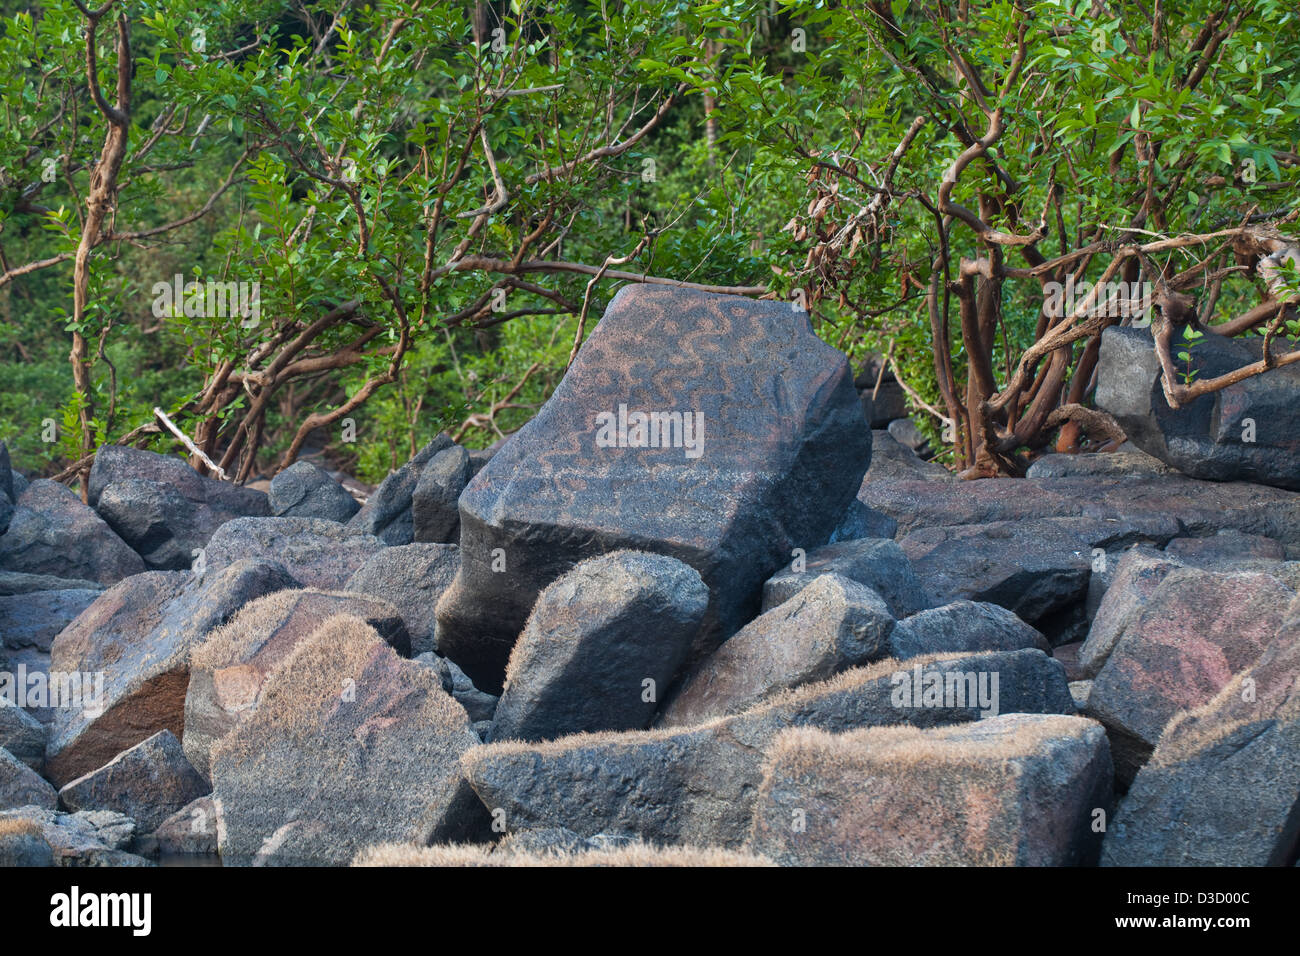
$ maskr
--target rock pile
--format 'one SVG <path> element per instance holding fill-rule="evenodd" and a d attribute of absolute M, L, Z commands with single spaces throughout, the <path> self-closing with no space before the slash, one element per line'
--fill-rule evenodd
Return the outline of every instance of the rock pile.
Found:
<path fill-rule="evenodd" d="M 877 367 L 857 376 L 789 307 L 662 288 L 630 287 L 617 295 L 548 405 L 491 457 L 438 436 L 360 503 L 325 471 L 304 462 L 275 476 L 267 496 L 199 476 L 181 460 L 119 447 L 99 451 L 87 506 L 63 486 L 17 475 L 0 444 L 0 865 L 141 865 L 176 855 L 219 857 L 225 865 L 497 866 L 1295 864 L 1300 814 L 1300 549 L 1300 497 L 1275 480 L 1275 459 L 1201 479 L 1141 427 L 1118 455 L 1044 456 L 1025 479 L 962 482 L 916 456 L 920 435 L 902 424 L 901 386 Z M 1152 412 L 1166 437 L 1184 426 Z"/>

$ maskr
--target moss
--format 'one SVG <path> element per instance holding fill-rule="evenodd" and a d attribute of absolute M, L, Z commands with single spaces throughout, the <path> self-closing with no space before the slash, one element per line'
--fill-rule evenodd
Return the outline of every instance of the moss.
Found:
<path fill-rule="evenodd" d="M 688 846 L 660 847 L 638 843 L 616 848 L 569 853 L 557 851 L 546 853 L 493 852 L 490 845 L 454 845 L 423 847 L 395 844 L 385 844 L 362 850 L 352 862 L 355 867 L 762 867 L 775 866 L 766 857 L 717 848 Z"/>

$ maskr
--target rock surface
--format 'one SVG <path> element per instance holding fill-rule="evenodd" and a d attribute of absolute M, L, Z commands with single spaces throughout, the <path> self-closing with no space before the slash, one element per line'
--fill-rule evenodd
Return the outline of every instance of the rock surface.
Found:
<path fill-rule="evenodd" d="M 468 452 L 458 445 L 452 445 L 436 453 L 421 470 L 419 479 L 412 493 L 413 534 L 415 542 L 454 543 L 458 541 L 460 524 L 458 500 L 472 476 L 472 468 Z"/>
<path fill-rule="evenodd" d="M 702 625 L 708 604 L 708 591 L 696 570 L 674 558 L 644 552 L 618 551 L 582 562 L 543 589 L 507 665 L 505 686 L 495 712 L 493 739 L 546 740 L 577 732 L 642 729 L 648 726 Z"/>
<path fill-rule="evenodd" d="M 148 866 L 148 861 L 127 851 L 135 835 L 135 823 L 129 818 L 113 811 L 87 811 L 68 813 L 47 808 L 25 807 L 8 811 L 0 811 L 0 866 L 21 865 L 49 865 L 65 867 L 97 867 Z"/>
<path fill-rule="evenodd" d="M 348 523 L 348 529 L 358 534 L 378 536 L 387 545 L 399 546 L 414 543 L 413 494 L 423 468 L 437 453 L 451 446 L 452 440 L 444 433 L 440 433 L 408 462 L 387 477 Z"/>
<path fill-rule="evenodd" d="M 1280 634 L 1254 665 L 1238 674 L 1203 706 L 1180 714 L 1168 725 L 1150 761 L 1143 767 L 1121 805 L 1103 843 L 1103 866 L 1275 866 L 1293 863 L 1300 834 L 1300 682 L 1300 604 L 1290 606 Z"/>
<path fill-rule="evenodd" d="M 336 481 L 314 464 L 299 460 L 279 473 L 272 479 L 268 496 L 271 513 L 278 517 L 318 518 L 347 523 L 360 509 L 360 504 Z"/>
<path fill-rule="evenodd" d="M 57 707 L 47 747 L 46 775 L 59 786 L 105 765 L 118 754 L 165 728 L 178 736 L 183 733 L 184 705 L 189 678 L 189 653 L 209 632 L 229 620 L 246 602 L 296 584 L 280 565 L 253 561 L 241 561 L 197 579 L 188 572 L 146 572 L 110 588 L 55 640 L 52 651 L 51 670 L 68 675 L 91 675 L 84 681 L 94 686 L 90 707 Z"/>
<path fill-rule="evenodd" d="M 844 357 L 816 338 L 805 315 L 777 302 L 759 302 L 659 286 L 627 285 L 618 292 L 544 409 L 505 444 L 460 496 L 462 565 L 455 583 L 438 605 L 439 645 L 485 690 L 499 685 L 506 660 L 537 595 L 546 585 L 586 557 L 624 548 L 668 554 L 696 568 L 711 591 L 709 617 L 692 653 L 701 657 L 746 623 L 758 607 L 761 584 L 799 547 L 809 548 L 827 540 L 851 501 L 870 460 L 870 438 Z M 642 430 L 636 415 L 659 415 Z"/>
<path fill-rule="evenodd" d="M 833 572 L 816 576 L 793 597 L 750 622 L 695 668 L 663 713 L 659 726 L 678 727 L 745 710 L 789 689 L 825 679 L 842 670 L 888 656 L 888 641 L 896 623 L 882 597 L 870 588 Z"/>
<path fill-rule="evenodd" d="M 1157 586 L 1141 609 L 1131 616 L 1095 679 L 1089 701 L 1089 713 L 1106 725 L 1110 735 L 1118 780 L 1126 786 L 1157 744 L 1167 723 L 1180 712 L 1206 703 L 1233 679 L 1233 675 L 1253 665 L 1274 639 L 1295 593 L 1266 574 L 1222 574 L 1186 568 L 1171 571 Z"/>
<path fill-rule="evenodd" d="M 882 597 L 895 617 L 902 618 L 930 606 L 932 602 L 918 579 L 906 554 L 895 541 L 884 539 L 853 539 L 834 543 L 812 550 L 771 577 L 763 586 L 763 610 L 767 611 L 789 600 L 819 575 L 834 573 L 868 586 Z"/>
<path fill-rule="evenodd" d="M 0 811 L 31 805 L 51 809 L 57 805 L 58 794 L 50 784 L 40 777 L 38 773 L 7 750 L 0 747 Z"/>
<path fill-rule="evenodd" d="M 7 530 L 0 538 L 0 570 L 88 579 L 103 584 L 111 584 L 145 570 L 144 561 L 92 509 L 83 504 L 76 494 L 66 487 L 53 481 L 38 480 L 32 482 L 17 501 Z"/>
<path fill-rule="evenodd" d="M 757 795 L 750 848 L 782 865 L 857 866 L 1058 866 L 1096 863 L 1102 834 L 1093 830 L 1094 810 L 1107 811 L 1111 797 L 1111 767 L 1106 735 L 1097 723 L 1073 716 L 1011 714 L 960 725 L 924 730 L 907 727 L 880 727 L 834 735 L 815 729 L 791 730 L 776 738 Z"/>
<path fill-rule="evenodd" d="M 410 641 L 398 610 L 382 599 L 344 592 L 286 589 L 265 596 L 246 604 L 230 622 L 212 632 L 190 655 L 190 677 L 184 704 L 184 752 L 198 773 L 209 775 L 211 748 L 256 710 L 269 675 L 303 641 L 310 637 L 335 615 L 346 614 L 361 620 L 401 654 L 409 654 Z"/>
<path fill-rule="evenodd" d="M 218 571 L 244 558 L 279 562 L 304 586 L 333 590 L 341 589 L 352 575 L 370 558 L 384 548 L 384 543 L 374 536 L 347 532 L 346 526 L 322 518 L 242 518 L 225 523 L 211 538 L 204 554 L 208 571 Z"/>
<path fill-rule="evenodd" d="M 450 586 L 459 568 L 459 550 L 455 544 L 422 544 L 387 547 L 371 556 L 345 583 L 342 590 L 376 596 L 392 603 L 401 614 L 410 638 L 412 656 L 435 650 L 435 610 L 438 601 Z"/>
<path fill-rule="evenodd" d="M 887 656 L 901 660 L 928 654 L 960 652 L 1005 651 L 1034 648 L 1050 653 L 1051 649 L 1044 636 L 1012 612 L 995 604 L 965 601 L 957 602 L 918 612 L 897 623 L 889 635 Z"/>
<path fill-rule="evenodd" d="M 748 835 L 755 791 L 760 782 L 764 752 L 779 732 L 791 727 L 815 727 L 832 732 L 897 723 L 929 727 L 979 718 L 980 704 L 952 694 L 932 706 L 903 699 L 898 692 L 913 676 L 907 665 L 890 661 L 844 672 L 829 680 L 797 689 L 749 711 L 688 728 L 573 736 L 540 744 L 501 741 L 471 750 L 462 761 L 468 780 L 486 807 L 503 810 L 507 831 L 562 827 L 586 837 L 601 834 L 638 837 L 655 844 L 685 843 L 739 847 Z M 909 662 L 920 675 L 966 689 L 971 679 L 998 674 L 1002 712 L 1074 712 L 1062 667 L 1036 650 L 979 655 L 943 655 Z"/>
<path fill-rule="evenodd" d="M 385 841 L 421 843 L 471 836 L 487 816 L 461 776 L 459 756 L 478 743 L 463 709 L 443 691 L 435 673 L 425 666 L 401 659 L 359 618 L 334 618 L 295 649 L 266 682 L 257 710 L 214 747 L 211 765 L 215 796 L 222 804 L 221 854 L 224 863 L 283 863 L 346 864 L 362 847 Z"/>
<path fill-rule="evenodd" d="M 61 804 L 70 811 L 95 810 L 112 810 L 133 818 L 142 834 L 151 832 L 174 813 L 209 791 L 208 785 L 186 759 L 180 742 L 170 730 L 163 730 L 119 755 L 106 765 L 63 786 L 57 795 Z"/>
<path fill-rule="evenodd" d="M 1136 447 L 1192 477 L 1220 481 L 1244 480 L 1300 491 L 1300 440 L 1293 411 L 1300 399 L 1300 374 L 1294 366 L 1283 366 L 1203 396 L 1176 410 L 1169 407 L 1160 384 L 1160 367 L 1149 330 L 1111 326 L 1102 334 L 1096 394 L 1097 405 L 1115 418 Z M 1262 358 L 1260 338 L 1226 338 L 1210 331 L 1191 350 L 1190 368 L 1205 380 L 1236 370 Z"/>

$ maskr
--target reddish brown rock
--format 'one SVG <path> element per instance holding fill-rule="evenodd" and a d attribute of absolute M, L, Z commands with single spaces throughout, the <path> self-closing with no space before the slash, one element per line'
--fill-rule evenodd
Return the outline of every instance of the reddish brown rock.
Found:
<path fill-rule="evenodd" d="M 191 654 L 190 679 L 185 702 L 184 750 L 192 765 L 205 776 L 209 773 L 210 753 L 214 744 L 255 711 L 268 675 L 302 642 L 336 614 L 348 614 L 361 619 L 402 655 L 409 654 L 409 638 L 399 611 L 385 600 L 359 594 L 308 589 L 290 589 L 271 594 L 247 604 L 228 624 L 215 631 Z"/>
<path fill-rule="evenodd" d="M 190 572 L 149 572 L 134 576 L 107 591 L 53 641 L 51 673 L 82 675 L 82 683 L 94 688 L 78 706 L 56 706 L 46 753 L 46 775 L 59 787 L 110 762 L 114 757 L 163 729 L 179 737 L 183 732 L 184 705 L 189 679 L 189 653 L 209 632 L 226 621 L 249 600 L 295 584 L 280 565 L 244 561 L 196 579 Z"/>
<path fill-rule="evenodd" d="M 353 617 L 335 617 L 295 648 L 266 681 L 257 710 L 214 747 L 211 766 L 216 799 L 221 801 L 220 850 L 224 863 L 344 865 L 364 846 L 382 842 L 426 843 L 466 839 L 486 830 L 487 812 L 464 781 L 459 765 L 459 756 L 479 742 L 462 707 L 444 692 L 435 669 L 399 658 L 365 623 Z"/>
<path fill-rule="evenodd" d="M 1206 704 L 1240 671 L 1252 666 L 1271 642 L 1295 593 L 1265 573 L 1221 574 L 1188 568 L 1171 571 L 1161 582 L 1141 610 L 1130 619 L 1093 683 L 1088 712 L 1107 726 L 1114 752 L 1117 777 L 1125 786 L 1150 755 L 1167 723 L 1179 712 Z"/>

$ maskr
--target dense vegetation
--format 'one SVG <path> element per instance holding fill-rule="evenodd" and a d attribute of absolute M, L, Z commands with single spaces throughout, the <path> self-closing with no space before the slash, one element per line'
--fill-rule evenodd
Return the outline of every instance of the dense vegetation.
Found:
<path fill-rule="evenodd" d="M 233 479 L 271 473 L 316 445 L 361 478 L 375 482 L 440 429 L 480 447 L 519 427 L 549 394 L 608 299 L 623 281 L 668 281 L 791 300 L 808 308 L 823 338 L 852 354 L 884 353 L 946 460 L 971 474 L 1017 473 L 1038 449 L 1099 447 L 1114 435 L 1089 405 L 1101 328 L 1131 318 L 1101 291 L 1075 311 L 1052 309 L 1045 283 L 1122 281 L 1154 287 L 1156 337 L 1170 362 L 1165 384 L 1171 403 L 1220 385 L 1174 374 L 1204 328 L 1285 340 L 1300 332 L 1291 308 L 1300 110 L 1300 17 L 1286 0 L 1197 0 L 1151 5 L 1080 0 L 964 0 L 950 5 L 895 2 L 478 2 L 260 0 L 5 3 L 0 35 L 0 433 L 20 466 L 73 480 L 104 441 L 182 450 L 152 412 L 158 405 Z M 1300 357 L 1265 350 L 1264 367 Z"/>

